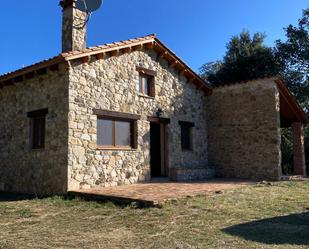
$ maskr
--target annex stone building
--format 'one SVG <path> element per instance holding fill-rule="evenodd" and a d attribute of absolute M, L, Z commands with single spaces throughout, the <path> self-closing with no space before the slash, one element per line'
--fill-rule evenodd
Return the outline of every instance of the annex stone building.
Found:
<path fill-rule="evenodd" d="M 280 127 L 292 127 L 294 139 L 294 170 L 297 175 L 306 175 L 304 152 L 303 125 L 307 123 L 307 118 L 280 77 L 261 79 L 213 88 L 203 80 L 154 35 L 118 42 L 90 48 L 86 48 L 86 15 L 74 8 L 74 0 L 62 1 L 63 13 L 63 52 L 58 56 L 16 71 L 0 76 L 0 191 L 31 193 L 43 195 L 64 194 L 72 190 L 107 187 L 148 181 L 157 177 L 166 177 L 174 181 L 188 181 L 203 180 L 214 177 L 224 177 L 263 180 L 281 180 L 281 174 Z"/>

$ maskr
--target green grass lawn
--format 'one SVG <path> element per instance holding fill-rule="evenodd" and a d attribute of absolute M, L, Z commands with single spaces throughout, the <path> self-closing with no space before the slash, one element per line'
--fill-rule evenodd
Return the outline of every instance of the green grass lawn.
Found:
<path fill-rule="evenodd" d="M 154 208 L 136 209 L 132 207 L 120 207 L 110 203 L 87 202 L 80 200 L 65 200 L 59 197 L 43 199 L 25 200 L 8 200 L 6 195 L 0 196 L 0 248 L 6 249 L 15 248 L 127 248 L 176 248 L 180 249 L 189 248 L 229 248 L 233 249 L 264 248 L 309 248 L 309 182 L 287 182 L 268 185 L 247 186 L 217 194 L 184 199 L 164 205 L 162 209 Z"/>

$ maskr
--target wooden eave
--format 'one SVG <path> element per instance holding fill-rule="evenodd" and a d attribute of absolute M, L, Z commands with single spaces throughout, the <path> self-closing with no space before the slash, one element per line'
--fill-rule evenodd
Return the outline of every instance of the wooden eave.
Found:
<path fill-rule="evenodd" d="M 196 85 L 196 87 L 200 90 L 204 91 L 207 96 L 211 95 L 212 93 L 212 88 L 198 75 L 184 62 L 173 52 L 162 43 L 158 38 L 154 38 L 154 48 L 162 57 L 166 59 L 172 64 L 169 65 L 175 66 L 180 72 L 182 74 L 186 77 L 187 77 L 188 81 Z"/>
<path fill-rule="evenodd" d="M 290 127 L 293 122 L 300 122 L 304 124 L 307 124 L 309 120 L 306 114 L 293 95 L 289 90 L 288 88 L 281 77 L 275 77 L 274 80 L 277 86 L 280 96 L 280 106 L 281 126 L 284 127 Z"/>
<path fill-rule="evenodd" d="M 63 53 L 58 56 L 22 69 L 16 71 L 2 76 L 0 76 L 0 87 L 5 85 L 3 84 L 9 80 L 15 81 L 13 79 L 17 77 L 22 77 L 27 74 L 46 68 L 53 66 L 62 62 L 68 62 L 76 60 L 79 60 L 83 63 L 90 63 L 92 55 L 95 59 L 103 59 L 105 55 L 112 56 L 117 56 L 121 54 L 143 49 L 154 49 L 158 53 L 159 57 L 168 61 L 170 67 L 174 67 L 183 75 L 188 79 L 188 82 L 194 84 L 196 88 L 202 91 L 207 95 L 212 95 L 212 88 L 201 78 L 186 64 L 174 53 L 163 44 L 160 40 L 156 38 L 156 35 L 149 35 L 149 36 L 117 42 L 100 46 L 88 48 L 82 51 L 75 51 Z"/>
<path fill-rule="evenodd" d="M 41 75 L 45 74 L 42 72 L 48 69 L 48 67 L 51 71 L 55 71 L 58 66 L 61 62 L 65 62 L 64 56 L 60 55 L 47 60 L 43 61 L 27 67 L 0 76 L 0 88 L 9 85 L 23 81 L 24 78 L 27 79 L 33 78 L 35 74 Z"/>

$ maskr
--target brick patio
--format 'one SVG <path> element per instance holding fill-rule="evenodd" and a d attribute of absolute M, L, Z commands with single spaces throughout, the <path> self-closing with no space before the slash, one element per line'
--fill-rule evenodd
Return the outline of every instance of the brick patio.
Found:
<path fill-rule="evenodd" d="M 213 180 L 209 180 L 202 182 L 198 182 L 184 183 L 178 182 L 162 181 L 139 184 L 112 187 L 97 189 L 93 189 L 72 191 L 68 192 L 70 196 L 79 197 L 87 199 L 106 200 L 114 201 L 118 203 L 127 203 L 136 202 L 140 206 L 160 206 L 167 201 L 181 198 L 190 197 L 201 195 L 205 195 L 231 189 L 255 183 L 251 181 L 220 179 L 215 179 Z"/>

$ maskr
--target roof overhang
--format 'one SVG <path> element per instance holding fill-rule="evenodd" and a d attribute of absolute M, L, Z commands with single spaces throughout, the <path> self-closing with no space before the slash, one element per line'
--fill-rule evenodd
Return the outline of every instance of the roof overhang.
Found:
<path fill-rule="evenodd" d="M 288 88 L 281 77 L 275 77 L 274 80 L 277 86 L 279 92 L 280 100 L 280 112 L 281 126 L 282 128 L 286 128 L 291 127 L 292 123 L 296 122 L 300 122 L 304 124 L 308 124 L 308 117 L 293 95 L 289 90 Z"/>
<path fill-rule="evenodd" d="M 76 60 L 80 60 L 84 63 L 89 62 L 92 58 L 99 59 L 104 58 L 105 55 L 112 56 L 120 55 L 121 54 L 143 49 L 153 49 L 158 53 L 157 59 L 165 59 L 168 63 L 168 67 L 177 69 L 179 73 L 186 77 L 190 83 L 194 84 L 196 88 L 202 91 L 207 95 L 211 95 L 213 89 L 197 74 L 173 52 L 168 48 L 154 35 L 150 35 L 144 37 L 117 42 L 95 47 L 91 47 L 81 51 L 74 51 L 63 53 L 55 57 L 4 75 L 0 76 L 0 88 L 23 81 L 26 75 L 30 73 L 34 74 L 39 70 L 45 69 L 64 62 L 68 62 Z"/>

